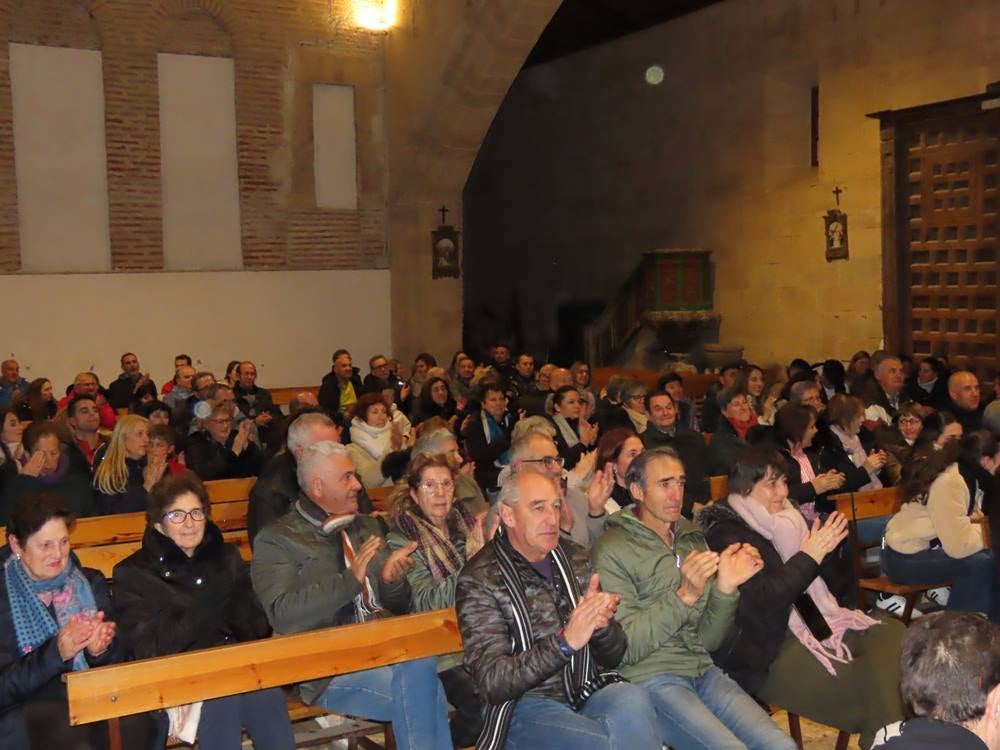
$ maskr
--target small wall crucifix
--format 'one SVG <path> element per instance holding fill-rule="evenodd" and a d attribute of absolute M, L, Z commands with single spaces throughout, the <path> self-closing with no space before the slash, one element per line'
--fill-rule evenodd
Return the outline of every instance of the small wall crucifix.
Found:
<path fill-rule="evenodd" d="M 835 184 L 835 189 L 831 191 L 835 198 L 837 207 L 828 211 L 824 217 L 825 246 L 826 258 L 829 262 L 836 259 L 848 259 L 849 255 L 847 226 L 848 226 L 846 213 L 839 209 L 840 195 L 846 191 Z"/>
<path fill-rule="evenodd" d="M 452 225 L 446 223 L 449 210 L 443 204 L 437 211 L 441 217 L 441 224 L 437 229 L 432 231 L 432 278 L 460 278 L 461 272 L 459 234 Z"/>

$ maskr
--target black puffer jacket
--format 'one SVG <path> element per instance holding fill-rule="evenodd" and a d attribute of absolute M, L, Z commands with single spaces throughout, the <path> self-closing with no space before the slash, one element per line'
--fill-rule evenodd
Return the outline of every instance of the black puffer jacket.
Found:
<path fill-rule="evenodd" d="M 712 654 L 714 661 L 750 694 L 755 694 L 765 680 L 770 666 L 776 657 L 788 630 L 788 619 L 793 605 L 820 571 L 820 567 L 807 553 L 799 552 L 784 563 L 771 542 L 752 529 L 724 500 L 703 509 L 697 518 L 711 550 L 719 552 L 731 544 L 739 542 L 752 544 L 760 553 L 764 563 L 763 569 L 742 585 L 734 626 L 720 648 Z"/>
<path fill-rule="evenodd" d="M 125 458 L 128 471 L 128 480 L 124 491 L 120 493 L 110 494 L 97 490 L 97 506 L 101 515 L 137 512 L 145 511 L 148 503 L 148 493 L 144 485 L 145 479 L 144 474 L 148 460 L 144 457 L 140 459 Z M 107 444 L 98 449 L 94 464 L 94 473 L 105 458 Z"/>
<path fill-rule="evenodd" d="M 271 634 L 266 616 L 253 590 L 249 569 L 235 546 L 224 542 L 220 529 L 209 521 L 206 525 L 204 539 L 190 558 L 168 537 L 151 527 L 146 530 L 141 548 L 114 568 L 114 598 L 120 632 L 131 654 L 136 658 L 145 658 L 263 638 Z"/>
<path fill-rule="evenodd" d="M 218 442 L 204 431 L 191 435 L 186 444 L 185 454 L 187 467 L 203 481 L 211 481 L 223 479 L 254 477 L 260 470 L 262 463 L 262 456 L 260 448 L 250 440 L 239 456 L 231 449 L 239 430 L 232 430 L 224 445 Z"/>
<path fill-rule="evenodd" d="M 68 727 L 66 693 L 60 676 L 72 670 L 72 662 L 61 660 L 55 636 L 31 653 L 22 655 L 18 648 L 4 576 L 0 573 L 0 745 L 6 750 L 30 750 L 34 748 L 68 747 L 63 743 L 69 735 L 75 741 L 85 741 L 88 731 L 72 730 Z M 115 620 L 106 582 L 99 571 L 83 568 L 83 573 L 90 585 L 97 609 L 104 612 L 108 620 Z M 98 658 L 88 658 L 88 663 L 97 666 L 121 661 L 123 654 L 120 639 L 116 637 L 107 651 Z M 8 545 L 0 548 L 0 572 L 12 553 Z M 27 710 L 32 714 L 31 731 L 25 714 Z M 95 733 L 103 732 L 106 739 L 106 727 L 95 727 Z M 80 565 L 74 554 L 74 563 Z"/>
<path fill-rule="evenodd" d="M 466 668 L 472 673 L 481 694 L 489 704 L 498 705 L 507 700 L 518 699 L 526 694 L 566 702 L 561 672 L 567 662 L 555 640 L 554 634 L 568 622 L 571 611 L 569 594 L 548 581 L 511 547 L 505 536 L 499 534 L 462 569 L 456 588 L 456 608 L 464 645 Z M 513 626 L 511 598 L 500 571 L 494 548 L 495 544 L 505 544 L 522 580 L 535 643 L 531 651 L 511 656 L 512 630 Z M 627 644 L 624 630 L 616 620 L 607 627 L 594 633 L 590 643 L 591 654 L 597 664 L 609 668 L 617 666 L 625 652 Z M 587 591 L 592 571 L 587 550 L 571 541 L 561 539 L 560 544 L 569 559 L 581 590 Z"/>

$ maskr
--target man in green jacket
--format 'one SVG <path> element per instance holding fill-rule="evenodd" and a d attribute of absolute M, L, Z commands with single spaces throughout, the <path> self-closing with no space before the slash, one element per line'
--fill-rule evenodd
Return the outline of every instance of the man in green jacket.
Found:
<path fill-rule="evenodd" d="M 406 576 L 415 542 L 390 553 L 376 519 L 358 514 L 358 494 L 362 487 L 345 446 L 328 440 L 315 443 L 304 451 L 296 466 L 300 494 L 288 514 L 266 526 L 256 537 L 252 567 L 253 586 L 276 633 L 284 634 L 364 621 L 393 614 L 405 614 L 410 608 L 411 592 Z M 449 750 L 452 746 L 447 719 L 447 702 L 437 674 L 437 659 L 425 658 L 301 684 L 299 688 L 303 701 L 320 705 L 330 710 L 381 721 L 391 721 L 399 750 Z"/>
<path fill-rule="evenodd" d="M 647 688 L 656 707 L 661 739 L 675 750 L 714 749 L 794 750 L 795 744 L 739 686 L 714 665 L 709 652 L 719 647 L 734 622 L 739 586 L 759 571 L 762 565 L 758 552 L 750 545 L 733 545 L 720 553 L 711 552 L 696 525 L 681 516 L 685 479 L 684 466 L 674 451 L 668 448 L 656 448 L 639 455 L 628 469 L 625 481 L 636 504 L 609 518 L 605 534 L 595 543 L 591 554 L 603 588 L 622 597 L 617 616 L 627 635 L 628 647 L 618 669 L 624 677 Z"/>

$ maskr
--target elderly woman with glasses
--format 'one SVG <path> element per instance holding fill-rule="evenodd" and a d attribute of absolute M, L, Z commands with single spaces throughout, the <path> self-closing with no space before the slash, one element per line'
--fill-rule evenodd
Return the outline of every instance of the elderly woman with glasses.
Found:
<path fill-rule="evenodd" d="M 462 568 L 484 545 L 484 513 L 473 516 L 464 505 L 454 503 L 455 486 L 458 479 L 458 466 L 452 458 L 443 454 L 416 454 L 412 460 L 403 481 L 391 497 L 391 529 L 386 541 L 393 550 L 417 545 L 410 558 L 415 563 L 407 574 L 412 598 L 411 609 L 416 612 L 453 607 L 455 602 L 455 587 Z M 473 745 L 481 729 L 481 704 L 471 677 L 462 664 L 461 654 L 441 658 L 439 676 L 450 703 L 457 708 L 450 724 L 454 747 Z"/>
<path fill-rule="evenodd" d="M 185 450 L 186 465 L 203 481 L 255 476 L 259 471 L 262 461 L 261 449 L 251 440 L 253 420 L 244 420 L 234 429 L 234 405 L 231 401 L 219 400 L 210 400 L 199 403 L 196 407 L 196 432 L 188 439 Z"/>
<path fill-rule="evenodd" d="M 146 658 L 265 638 L 271 633 L 267 618 L 252 586 L 249 569 L 236 546 L 225 542 L 221 531 L 210 519 L 211 508 L 205 486 L 191 471 L 164 478 L 150 493 L 146 528 L 140 549 L 114 567 L 114 596 L 120 633 L 134 658 Z M 167 711 L 171 735 L 188 742 L 197 741 L 203 750 L 239 748 L 244 727 L 258 750 L 291 750 L 295 745 L 284 696 L 279 687 L 201 702 Z"/>

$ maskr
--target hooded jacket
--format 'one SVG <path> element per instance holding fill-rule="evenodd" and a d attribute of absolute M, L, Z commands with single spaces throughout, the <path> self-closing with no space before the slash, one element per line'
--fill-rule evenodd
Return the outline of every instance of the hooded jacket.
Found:
<path fill-rule="evenodd" d="M 690 608 L 675 594 L 681 583 L 680 564 L 691 551 L 708 549 L 705 537 L 692 522 L 681 517 L 675 525 L 674 546 L 670 547 L 638 518 L 631 506 L 609 517 L 605 532 L 592 547 L 593 568 L 600 574 L 602 590 L 619 594 L 621 600 L 616 616 L 627 636 L 628 646 L 618 671 L 629 680 L 640 681 L 666 673 L 692 677 L 700 676 L 713 666 L 710 653 L 721 645 L 733 621 L 740 593 L 725 594 L 716 589 L 713 581 L 709 581 L 700 599 Z"/>

